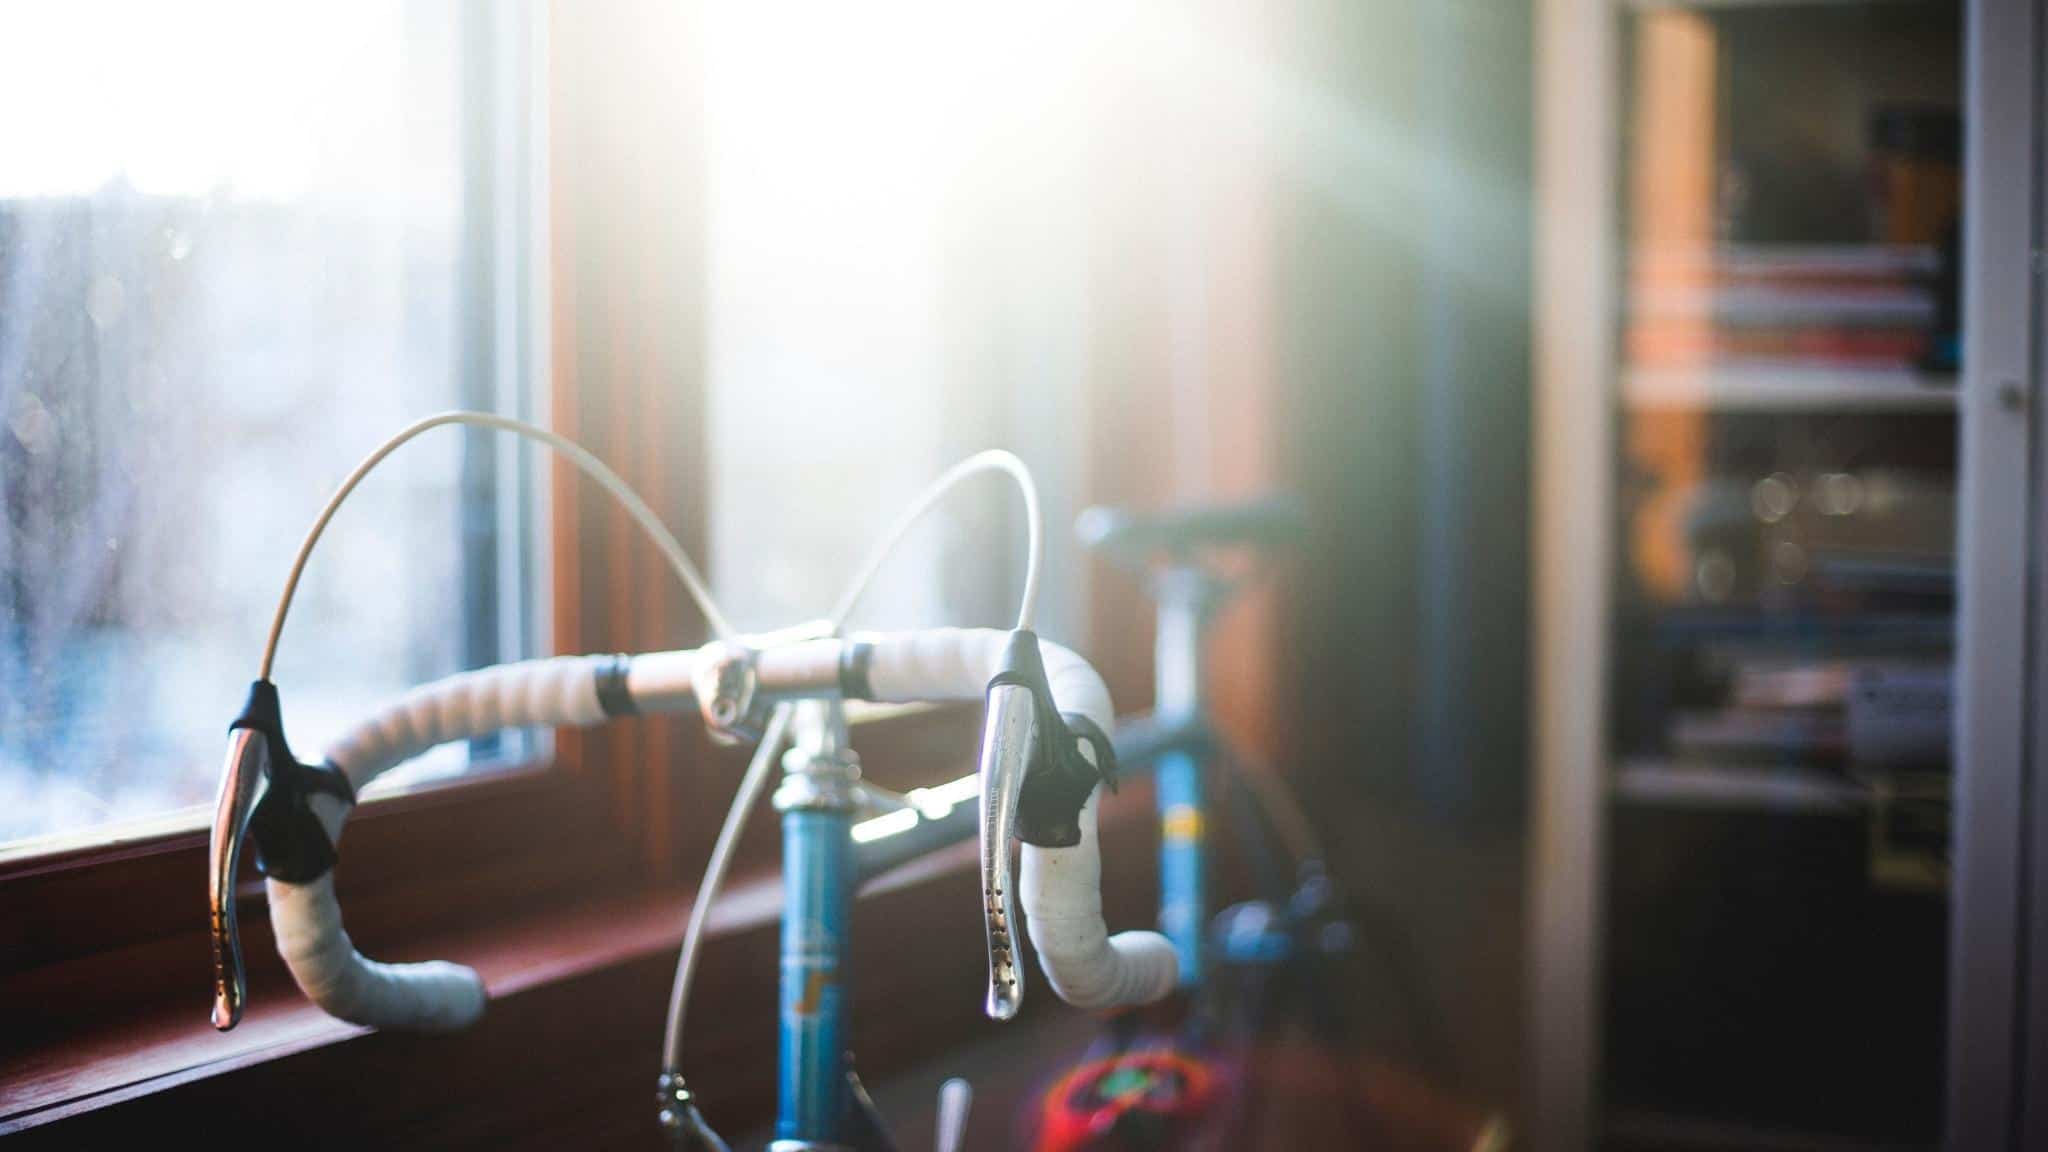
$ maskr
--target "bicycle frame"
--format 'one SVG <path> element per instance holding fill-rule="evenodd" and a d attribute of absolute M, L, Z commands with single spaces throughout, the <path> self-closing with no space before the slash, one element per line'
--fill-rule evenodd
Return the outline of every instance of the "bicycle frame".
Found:
<path fill-rule="evenodd" d="M 1203 978 L 1203 940 L 1207 925 L 1209 886 L 1206 840 L 1207 824 L 1204 779 L 1207 758 L 1190 749 L 1171 749 L 1161 753 L 1154 764 L 1156 804 L 1161 826 L 1159 926 L 1178 956 L 1181 988 L 1197 986 Z M 1208 624 L 1229 591 L 1222 582 L 1197 565 L 1177 565 L 1160 571 L 1153 590 L 1158 603 L 1155 639 L 1155 720 L 1165 728 L 1202 725 L 1206 721 L 1207 696 L 1204 679 Z"/>

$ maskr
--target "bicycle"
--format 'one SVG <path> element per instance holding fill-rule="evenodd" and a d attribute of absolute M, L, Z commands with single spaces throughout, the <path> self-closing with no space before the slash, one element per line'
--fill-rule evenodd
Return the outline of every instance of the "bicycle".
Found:
<path fill-rule="evenodd" d="M 1150 515 L 1099 507 L 1081 514 L 1075 529 L 1084 547 L 1143 577 L 1157 604 L 1153 714 L 1124 723 L 1115 741 L 1120 772 L 1128 778 L 1152 770 L 1161 835 L 1159 926 L 1176 951 L 1180 980 L 1175 1010 L 1114 1016 L 1103 1036 L 1043 1094 L 1038 1106 L 1035 1152 L 1126 1152 L 1249 1147 L 1260 1063 L 1289 1063 L 1301 1070 L 1347 1062 L 1303 1058 L 1290 1028 L 1307 1033 L 1308 1049 L 1339 1054 L 1352 1035 L 1331 967 L 1350 956 L 1365 937 L 1327 874 L 1320 838 L 1292 791 L 1277 775 L 1237 752 L 1213 724 L 1204 680 L 1210 627 L 1238 591 L 1258 577 L 1265 562 L 1306 535 L 1309 523 L 1298 501 L 1280 497 L 1233 505 L 1183 508 Z M 1434 1146 L 1486 1149 L 1505 1148 L 1506 1127 L 1496 1116 L 1474 1124 L 1416 1085 L 1394 1084 L 1391 1091 L 1359 1092 L 1367 1077 L 1347 1077 L 1341 1089 L 1353 1134 L 1386 1127 L 1363 1095 L 1399 1100 L 1401 1137 Z M 1259 896 L 1211 915 L 1208 776 L 1220 776 L 1244 802 L 1235 821 Z M 1418 1002 L 1413 974 L 1398 949 L 1385 958 L 1404 1004 Z M 1250 552 L 1251 567 L 1231 573 L 1228 556 Z M 1393 933 L 1380 924 L 1381 944 L 1393 943 Z M 1371 1076 L 1382 1088 L 1389 1078 L 1376 1069 Z"/>
<path fill-rule="evenodd" d="M 1204 679 L 1211 622 L 1256 571 L 1233 578 L 1221 565 L 1223 555 L 1248 551 L 1261 560 L 1305 533 L 1305 517 L 1295 501 L 1273 499 L 1243 505 L 1184 509 L 1149 515 L 1098 507 L 1081 514 L 1075 529 L 1084 547 L 1144 576 L 1157 604 L 1155 636 L 1155 704 L 1150 717 L 1122 729 L 1117 748 L 1120 771 L 1130 776 L 1151 768 L 1160 830 L 1158 927 L 1177 953 L 1180 1009 L 1155 1019 L 1132 1015 L 1112 1020 L 1104 1035 L 1043 1094 L 1035 1120 L 1037 1152 L 1078 1152 L 1083 1149 L 1222 1147 L 1238 1133 L 1231 1114 L 1246 1072 L 1231 1050 L 1252 1044 L 1264 1027 L 1264 1005 L 1276 972 L 1301 973 L 1324 1021 L 1338 1019 L 1305 949 L 1319 946 L 1310 925 L 1337 923 L 1314 829 L 1284 786 L 1268 773 L 1251 769 L 1212 725 Z M 1213 822 L 1206 781 L 1211 768 L 1221 768 L 1240 793 L 1253 797 L 1260 816 L 1238 822 L 1267 898 L 1239 904 L 1210 920 L 1211 883 L 1208 834 Z M 1275 862 L 1283 854 L 1293 859 L 1296 879 L 1287 881 Z M 1283 841 L 1284 853 L 1274 852 L 1261 833 Z"/>
<path fill-rule="evenodd" d="M 1291 997 L 1305 1004 L 1300 1015 L 1319 1023 L 1325 1044 L 1343 1039 L 1342 1014 L 1326 987 L 1321 953 L 1348 948 L 1353 934 L 1324 872 L 1318 836 L 1291 793 L 1271 773 L 1253 768 L 1212 725 L 1203 680 L 1210 624 L 1257 569 L 1232 577 L 1222 565 L 1223 554 L 1248 550 L 1270 556 L 1304 534 L 1306 517 L 1292 500 L 1276 499 L 1232 507 L 1188 509 L 1148 516 L 1100 508 L 1083 513 L 1076 528 L 1083 544 L 1127 568 L 1145 571 L 1158 603 L 1155 649 L 1156 701 L 1151 716 L 1124 722 L 1114 740 L 1119 779 L 1132 780 L 1152 771 L 1161 831 L 1159 928 L 1175 949 L 1179 972 L 1174 1007 L 1160 1014 L 1112 1016 L 1101 1038 L 1068 1069 L 1055 1074 L 1027 1122 L 1036 1152 L 1108 1148 L 1155 1149 L 1231 1145 L 1247 1050 L 1283 1015 L 1268 1008 Z M 1204 782 L 1213 767 L 1255 811 L 1233 825 L 1245 833 L 1245 857 L 1258 863 L 1260 898 L 1235 905 L 1210 919 L 1207 831 L 1213 822 Z M 892 863 L 972 834 L 956 816 L 897 827 L 886 835 L 906 841 L 887 859 Z"/>
<path fill-rule="evenodd" d="M 1030 474 L 1008 454 L 982 454 L 949 471 L 897 523 L 825 625 L 750 637 L 733 634 L 682 549 L 632 489 L 580 446 L 542 428 L 485 413 L 447 413 L 410 425 L 363 459 L 321 511 L 294 559 L 246 705 L 233 723 L 209 842 L 209 905 L 214 953 L 214 1026 L 226 1031 L 240 1020 L 247 995 L 234 892 L 245 842 L 253 841 L 280 953 L 302 991 L 329 1015 L 362 1025 L 430 1030 L 466 1028 L 483 1014 L 488 994 L 475 971 L 442 961 L 385 965 L 362 957 L 346 934 L 333 884 L 339 834 L 357 797 L 378 775 L 434 746 L 514 728 L 588 726 L 631 713 L 696 711 L 718 739 L 759 742 L 711 855 L 684 937 L 666 1028 L 655 1119 L 675 1144 L 729 1149 L 700 1111 L 681 1073 L 685 1012 L 707 916 L 750 808 L 765 786 L 787 731 L 797 734 L 773 801 L 783 820 L 784 870 L 775 1152 L 887 1152 L 896 1146 L 850 1064 L 846 1002 L 841 993 L 852 907 L 856 817 L 885 818 L 913 803 L 866 783 L 848 745 L 844 701 L 986 701 L 977 783 L 981 890 L 989 962 L 985 1012 L 996 1021 L 1014 1017 L 1025 989 L 1014 938 L 1019 904 L 1049 986 L 1064 1000 L 1089 1009 L 1137 1005 L 1162 999 L 1179 983 L 1174 947 L 1152 931 L 1109 934 L 1101 914 L 1097 794 L 1114 772 L 1114 712 L 1101 678 L 1078 654 L 1039 639 L 1031 627 L 1041 532 Z M 287 744 L 272 664 L 297 582 L 331 516 L 377 464 L 415 436 L 454 423 L 512 432 L 552 448 L 613 494 L 662 551 L 720 639 L 693 650 L 531 659 L 458 674 L 417 687 L 344 735 L 318 764 L 300 763 Z M 965 476 L 993 469 L 1011 472 L 1024 496 L 1032 539 L 1017 627 L 838 635 L 862 589 L 910 525 Z M 955 1090 L 946 1104 L 956 1146 L 966 1103 Z M 1008 846 L 1014 835 L 1024 846 L 1014 871 Z"/>
<path fill-rule="evenodd" d="M 1243 765 L 1211 725 L 1205 680 L 1209 625 L 1246 581 L 1226 576 L 1214 559 L 1218 553 L 1249 551 L 1259 556 L 1285 547 L 1306 532 L 1306 515 L 1294 500 L 1275 499 L 1232 506 L 1190 508 L 1147 516 L 1109 508 L 1092 508 L 1080 516 L 1075 529 L 1085 547 L 1128 569 L 1146 573 L 1156 602 L 1153 729 L 1127 759 L 1152 761 L 1162 836 L 1159 928 L 1175 946 L 1182 987 L 1199 986 L 1205 974 L 1204 942 L 1210 886 L 1205 840 L 1208 822 L 1204 767 L 1212 761 Z M 1314 832 L 1294 801 L 1268 783 L 1259 795 L 1267 814 L 1304 864 L 1321 859 Z M 1253 787 L 1253 774 L 1240 770 L 1232 777 Z"/>

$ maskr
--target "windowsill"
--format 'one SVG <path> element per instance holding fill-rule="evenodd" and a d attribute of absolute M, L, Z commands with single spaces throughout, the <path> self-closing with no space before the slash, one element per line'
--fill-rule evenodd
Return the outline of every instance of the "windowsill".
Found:
<path fill-rule="evenodd" d="M 177 1010 L 161 1009 L 94 1034 L 78 1036 L 0 1066 L 5 1105 L 0 1114 L 0 1135 L 275 1058 L 352 1040 L 372 1030 L 329 1018 L 290 985 L 253 994 L 242 1023 L 227 1034 L 215 1031 L 207 1017 L 206 989 L 197 987 Z M 656 893 L 420 941 L 407 958 L 444 957 L 477 968 L 495 1001 L 677 946 L 689 901 L 674 893 Z M 709 924 L 714 938 L 731 935 L 775 920 L 780 896 L 774 876 L 761 876 L 731 885 Z"/>
<path fill-rule="evenodd" d="M 216 1033 L 206 1016 L 206 989 L 196 987 L 174 1007 L 165 1004 L 0 1061 L 0 1137 L 292 1055 L 357 1040 L 373 1030 L 330 1019 L 287 985 L 253 991 L 243 1022 L 233 1032 Z M 678 946 L 691 894 L 671 890 L 628 897 L 457 933 L 423 938 L 400 959 L 443 957 L 476 967 L 496 1002 L 670 952 Z M 779 918 L 780 882 L 771 867 L 729 884 L 708 924 L 712 940 L 730 938 L 771 927 Z M 977 846 L 969 842 L 952 846 L 880 876 L 861 890 L 863 900 L 969 874 L 977 867 Z M 1103 808 L 1103 832 L 1128 840 L 1150 811 L 1145 789 L 1126 789 Z M 762 1045 L 768 1045 L 767 1021 L 762 1021 Z"/>

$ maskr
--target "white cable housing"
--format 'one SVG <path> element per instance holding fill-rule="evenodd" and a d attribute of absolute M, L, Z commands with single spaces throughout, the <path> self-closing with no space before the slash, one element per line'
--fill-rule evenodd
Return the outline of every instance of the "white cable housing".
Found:
<path fill-rule="evenodd" d="M 665 557 L 717 636 L 729 635 L 733 631 L 709 593 L 702 576 L 674 536 L 630 486 L 592 453 L 569 439 L 538 425 L 488 412 L 455 410 L 423 418 L 387 438 L 349 473 L 321 509 L 298 548 L 276 607 L 260 663 L 258 679 L 269 680 L 284 626 L 299 583 L 312 554 L 330 521 L 357 487 L 379 464 L 407 442 L 437 427 L 459 424 L 507 432 L 551 448 L 603 487 L 639 525 Z"/>
<path fill-rule="evenodd" d="M 967 479 L 986 472 L 999 471 L 1011 476 L 1024 503 L 1027 532 L 1027 554 L 1025 576 L 1016 627 L 1027 630 L 1033 626 L 1042 561 L 1043 521 L 1036 484 L 1028 466 L 1010 451 L 992 448 L 967 457 L 942 474 L 915 499 L 881 537 L 829 616 L 834 635 L 841 631 L 878 571 L 912 528 L 954 488 Z"/>

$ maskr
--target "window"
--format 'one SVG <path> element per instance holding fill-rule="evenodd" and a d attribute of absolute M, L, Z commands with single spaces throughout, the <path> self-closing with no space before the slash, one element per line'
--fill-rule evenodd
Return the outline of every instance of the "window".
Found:
<path fill-rule="evenodd" d="M 775 626 L 824 613 L 901 507 L 942 470 L 975 449 L 1008 446 L 1033 465 L 1047 519 L 1039 627 L 1070 644 L 1086 613 L 1071 529 L 1085 481 L 1092 262 L 1088 144 L 1098 132 L 1076 94 L 1098 81 L 1088 73 L 1098 31 L 1064 7 L 1019 19 L 911 0 L 836 9 L 776 2 L 711 4 L 706 11 L 707 381 L 711 578 L 725 608 L 740 627 Z M 1015 493 L 989 479 L 961 491 L 910 537 L 865 598 L 856 623 L 882 627 L 1009 623 L 1020 591 L 1025 539 Z"/>
<path fill-rule="evenodd" d="M 142 822 L 195 825 L 215 786 L 224 729 L 251 677 L 291 553 L 320 502 L 358 457 L 399 424 L 449 406 L 528 411 L 529 130 L 522 6 L 439 3 L 89 2 L 15 6 L 0 44 L 0 853 L 17 855 Z M 296 752 L 307 758 L 377 701 L 422 679 L 532 650 L 529 584 L 537 569 L 523 453 L 500 438 L 438 432 L 392 459 L 338 517 L 304 581 L 276 664 Z M 518 746 L 445 750 L 408 769 L 395 787 L 519 754 Z"/>

